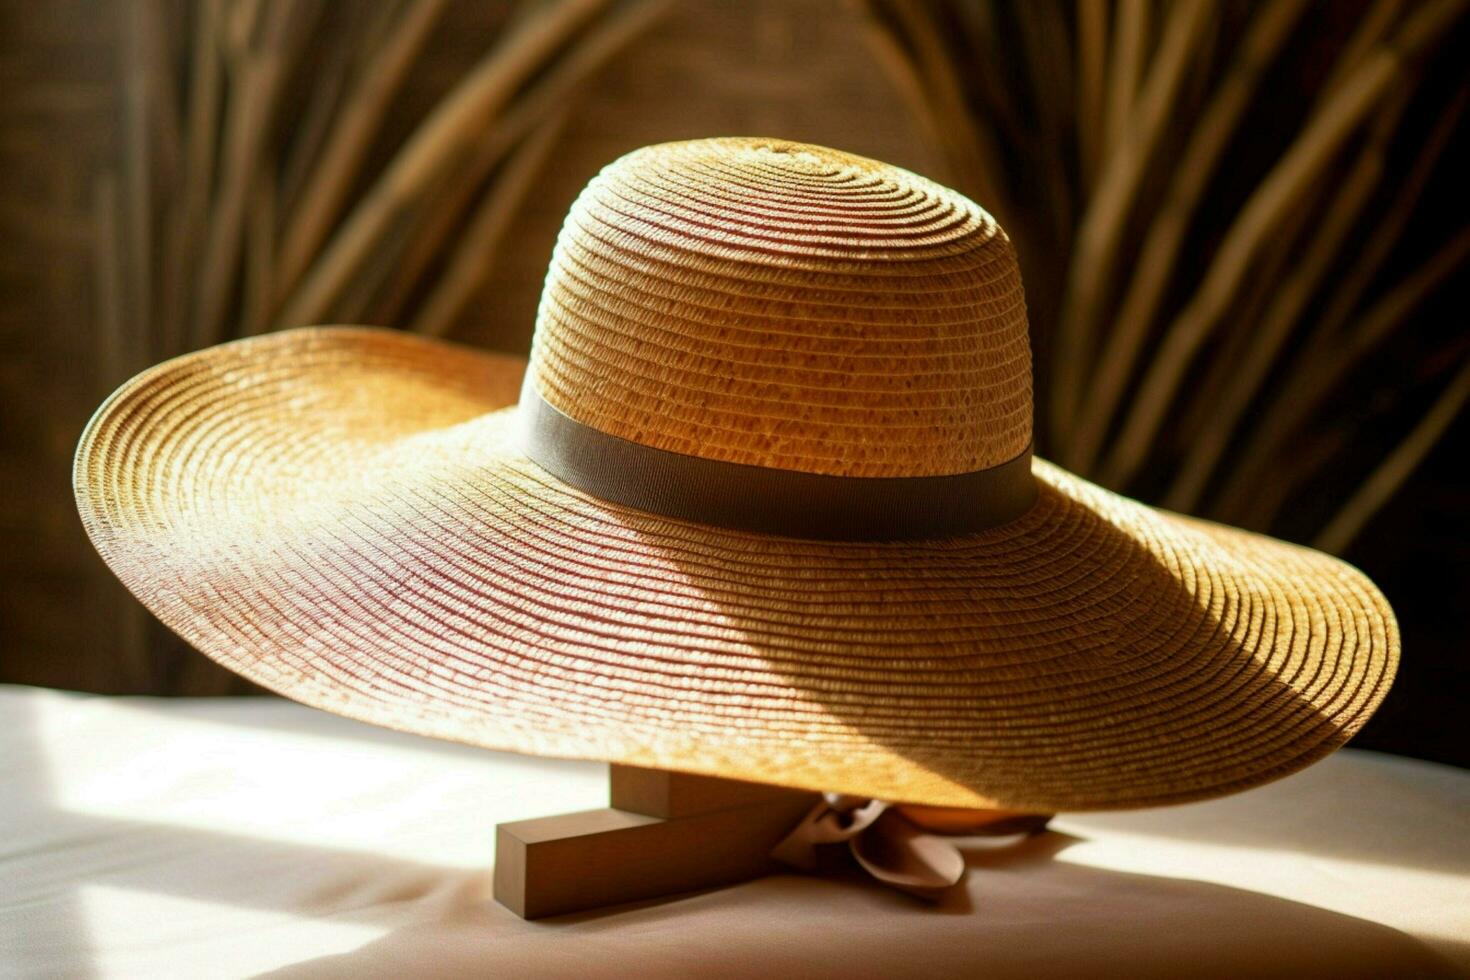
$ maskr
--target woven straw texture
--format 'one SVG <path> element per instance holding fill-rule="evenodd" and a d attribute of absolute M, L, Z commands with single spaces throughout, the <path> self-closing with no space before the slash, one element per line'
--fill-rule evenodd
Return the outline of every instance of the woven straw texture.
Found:
<path fill-rule="evenodd" d="M 930 804 L 1069 811 L 1181 802 L 1242 789 L 1301 768 L 1346 741 L 1383 699 L 1398 660 L 1398 635 L 1389 606 L 1365 576 L 1334 558 L 1255 535 L 1155 511 L 1035 461 L 1040 499 L 1023 518 L 975 535 L 919 542 L 858 544 L 777 538 L 677 521 L 603 502 L 562 484 L 524 457 L 515 408 L 524 362 L 381 330 L 318 327 L 236 342 L 169 361 L 128 382 L 99 410 L 78 448 L 75 479 L 82 518 L 101 554 L 149 609 L 201 650 L 252 680 L 306 703 L 382 725 L 506 750 L 606 760 Z M 572 211 L 548 280 L 531 368 L 542 395 L 579 420 L 638 442 L 719 459 L 849 475 L 923 475 L 961 471 L 1010 459 L 1029 441 L 1029 369 L 1015 263 L 1002 233 L 973 203 L 903 171 L 818 148 L 754 141 L 712 141 L 645 150 L 604 170 Z"/>
<path fill-rule="evenodd" d="M 960 473 L 1000 464 L 1022 453 L 1031 440 L 1030 357 L 1022 285 L 1010 242 L 989 214 L 958 193 L 904 170 L 824 148 L 768 140 L 724 139 L 652 146 L 625 156 L 595 177 L 570 210 L 547 274 L 533 351 L 538 391 L 561 412 L 603 431 L 665 450 L 744 464 L 847 476 L 924 476 Z"/>

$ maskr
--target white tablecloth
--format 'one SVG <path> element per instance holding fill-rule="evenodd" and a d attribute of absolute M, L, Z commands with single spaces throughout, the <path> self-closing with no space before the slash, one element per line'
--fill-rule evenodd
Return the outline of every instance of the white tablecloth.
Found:
<path fill-rule="evenodd" d="M 489 897 L 494 823 L 603 805 L 606 778 L 602 766 L 503 755 L 386 732 L 275 700 L 108 699 L 21 688 L 0 689 L 0 975 L 231 977 L 278 971 L 284 976 L 691 976 L 834 977 L 1470 976 L 1470 772 L 1350 750 L 1294 777 L 1230 799 L 1163 810 L 1058 818 L 1054 832 L 1006 849 L 974 848 L 966 893 L 938 909 L 862 881 L 782 875 L 685 897 L 534 923 L 521 922 Z"/>

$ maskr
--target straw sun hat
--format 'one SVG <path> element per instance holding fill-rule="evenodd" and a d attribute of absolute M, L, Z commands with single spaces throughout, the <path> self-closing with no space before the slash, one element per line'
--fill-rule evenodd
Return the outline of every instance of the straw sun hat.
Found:
<path fill-rule="evenodd" d="M 310 705 L 397 729 L 518 752 L 605 760 L 919 803 L 1054 811 L 1173 803 L 1236 791 L 1307 766 L 1351 737 L 1384 697 L 1399 657 L 1395 619 L 1380 592 L 1358 571 L 1319 552 L 1141 506 L 1031 456 L 1031 369 L 1022 286 L 1010 241 L 990 216 L 962 195 L 901 169 L 820 147 L 757 139 L 720 139 L 649 147 L 614 162 L 590 183 L 567 217 L 547 275 L 529 362 L 375 328 L 315 328 L 262 336 L 189 354 L 143 372 L 107 399 L 80 440 L 74 478 L 82 520 L 102 556 L 151 611 L 200 650 L 253 681 Z"/>

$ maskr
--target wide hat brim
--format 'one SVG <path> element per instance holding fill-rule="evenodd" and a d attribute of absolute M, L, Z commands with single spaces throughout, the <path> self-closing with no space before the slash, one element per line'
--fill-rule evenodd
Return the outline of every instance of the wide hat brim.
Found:
<path fill-rule="evenodd" d="M 891 543 L 849 543 L 773 537 L 688 523 L 602 502 L 559 482 L 521 453 L 515 407 L 525 362 L 384 330 L 318 327 L 235 342 L 165 362 L 125 384 L 99 409 L 78 446 L 74 480 L 83 523 L 103 558 L 152 612 L 205 654 L 260 685 L 307 704 L 387 727 L 504 750 L 618 762 L 911 802 L 1053 811 L 1169 804 L 1233 792 L 1296 771 L 1347 741 L 1381 702 L 1397 665 L 1398 635 L 1389 604 L 1361 573 L 1333 557 L 1250 533 L 1153 510 L 1036 460 L 1039 500 L 1022 519 L 968 537 Z"/>

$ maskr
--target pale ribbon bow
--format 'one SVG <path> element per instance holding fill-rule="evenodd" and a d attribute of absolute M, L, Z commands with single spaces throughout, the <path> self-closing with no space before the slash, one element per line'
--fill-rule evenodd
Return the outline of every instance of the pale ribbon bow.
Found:
<path fill-rule="evenodd" d="M 818 845 L 846 843 L 853 858 L 870 875 L 884 884 L 931 901 L 938 900 L 964 876 L 966 864 L 963 854 L 949 839 L 929 832 L 904 815 L 903 809 L 880 800 L 828 793 L 770 853 L 774 859 L 804 871 L 818 870 Z M 1040 832 L 1045 827 L 1050 815 L 1013 814 L 1000 811 L 972 811 L 974 817 L 945 828 L 954 835 Z"/>

